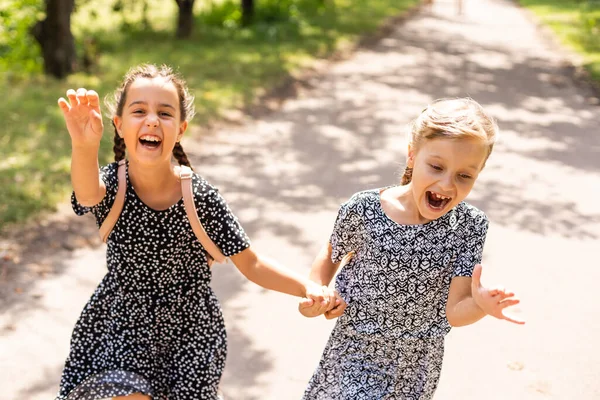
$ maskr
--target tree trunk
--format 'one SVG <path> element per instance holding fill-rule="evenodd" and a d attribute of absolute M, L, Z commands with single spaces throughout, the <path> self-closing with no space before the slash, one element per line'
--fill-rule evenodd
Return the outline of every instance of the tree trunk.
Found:
<path fill-rule="evenodd" d="M 242 24 L 245 26 L 250 25 L 252 22 L 254 14 L 254 0 L 241 0 L 242 16 Z"/>
<path fill-rule="evenodd" d="M 178 38 L 189 38 L 192 33 L 194 21 L 193 8 L 195 0 L 176 0 L 177 4 L 179 8 L 178 21 L 176 36 Z"/>
<path fill-rule="evenodd" d="M 38 21 L 33 28 L 33 35 L 40 44 L 44 61 L 44 67 L 45 73 L 59 78 L 63 78 L 73 72 L 76 61 L 76 55 L 74 39 L 70 29 L 71 16 L 74 6 L 74 0 L 46 0 L 46 17 L 43 21 Z"/>

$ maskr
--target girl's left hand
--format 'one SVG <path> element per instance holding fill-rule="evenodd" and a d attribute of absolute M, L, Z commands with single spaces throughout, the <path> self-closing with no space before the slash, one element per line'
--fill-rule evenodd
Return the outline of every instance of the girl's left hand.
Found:
<path fill-rule="evenodd" d="M 306 297 L 300 300 L 299 305 L 299 310 L 305 317 L 314 317 L 322 314 L 330 310 L 339 304 L 336 300 L 337 300 L 335 292 L 327 286 L 319 286 L 315 284 L 306 286 Z"/>
<path fill-rule="evenodd" d="M 475 302 L 486 314 L 517 324 L 524 324 L 525 321 L 508 316 L 503 312 L 507 308 L 519 304 L 520 300 L 514 297 L 514 293 L 503 288 L 499 287 L 490 290 L 482 286 L 480 281 L 482 270 L 482 265 L 477 264 L 473 271 L 471 287 L 472 296 Z"/>

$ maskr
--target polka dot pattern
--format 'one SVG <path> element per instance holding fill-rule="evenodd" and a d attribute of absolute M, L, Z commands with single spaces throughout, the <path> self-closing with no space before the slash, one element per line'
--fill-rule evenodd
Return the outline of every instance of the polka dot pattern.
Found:
<path fill-rule="evenodd" d="M 126 395 L 138 392 L 150 395 L 154 400 L 175 399 L 217 399 L 217 391 L 227 352 L 226 333 L 220 305 L 210 286 L 211 274 L 204 249 L 193 233 L 185 212 L 183 199 L 165 210 L 153 210 L 141 201 L 127 177 L 126 199 L 121 215 L 107 240 L 107 273 L 84 308 L 72 334 L 70 350 L 63 372 L 58 400 L 92 400 Z M 234 255 L 250 246 L 249 239 L 217 189 L 195 173 L 192 182 L 198 216 L 209 236 L 227 257 Z M 72 194 L 73 209 L 79 216 L 91 212 L 100 227 L 114 202 L 118 184 L 116 162 L 101 168 L 100 175 L 107 188 L 106 197 L 95 207 L 82 207 Z"/>

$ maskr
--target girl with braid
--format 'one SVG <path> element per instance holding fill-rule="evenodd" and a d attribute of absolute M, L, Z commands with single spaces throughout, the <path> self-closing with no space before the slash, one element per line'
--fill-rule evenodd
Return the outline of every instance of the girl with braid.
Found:
<path fill-rule="evenodd" d="M 451 328 L 473 324 L 487 315 L 518 324 L 524 322 L 505 315 L 506 309 L 519 303 L 512 292 L 501 288 L 486 288 L 480 283 L 482 254 L 489 221 L 482 211 L 464 201 L 484 167 L 493 147 L 498 129 L 493 119 L 471 98 L 439 100 L 428 106 L 413 123 L 409 138 L 407 166 L 399 184 L 358 192 L 341 206 L 329 240 L 313 263 L 309 278 L 321 285 L 329 285 L 340 265 L 344 263 L 336 279 L 336 288 L 344 301 L 324 314 L 328 318 L 339 317 L 316 369 L 304 394 L 303 400 L 432 400 L 441 372 L 445 337 Z M 307 317 L 318 315 L 322 307 L 308 300 L 300 300 L 299 311 Z"/>
<path fill-rule="evenodd" d="M 67 91 L 68 101 L 62 98 L 58 100 L 72 141 L 71 177 L 73 186 L 72 205 L 79 216 L 91 211 L 100 227 L 115 203 L 119 188 L 118 162 L 125 159 L 126 187 L 121 214 L 107 237 L 107 273 L 84 308 L 74 328 L 57 399 L 79 400 L 112 399 L 140 400 L 145 399 L 165 400 L 216 399 L 226 356 L 226 333 L 220 306 L 211 288 L 210 258 L 197 238 L 186 213 L 180 178 L 180 166 L 191 166 L 180 142 L 194 113 L 193 101 L 183 80 L 165 66 L 141 65 L 129 71 L 109 106 L 115 131 L 114 144 L 115 162 L 98 169 L 98 152 L 103 131 L 98 93 L 83 88 Z M 331 291 L 291 272 L 255 253 L 245 232 L 217 189 L 199 175 L 192 173 L 191 184 L 196 213 L 208 236 L 248 279 L 266 288 L 297 296 L 310 298 L 327 310 L 335 305 L 335 297 Z M 172 158 L 176 159 L 178 166 L 172 164 Z"/>

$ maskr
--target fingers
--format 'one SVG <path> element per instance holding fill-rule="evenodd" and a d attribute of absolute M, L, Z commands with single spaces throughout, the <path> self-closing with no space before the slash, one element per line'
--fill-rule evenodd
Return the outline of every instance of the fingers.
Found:
<path fill-rule="evenodd" d="M 335 301 L 335 305 L 332 309 L 325 312 L 325 316 L 327 319 L 331 319 L 336 318 L 342 315 L 344 312 L 347 306 L 347 304 L 339 294 L 338 295 L 337 291 L 334 292 L 336 297 Z"/>
<path fill-rule="evenodd" d="M 62 97 L 58 99 L 58 104 L 63 114 L 65 114 L 69 112 L 71 108 L 67 100 Z"/>
<path fill-rule="evenodd" d="M 93 108 L 97 109 L 99 112 L 99 106 L 100 102 L 98 93 L 93 90 L 87 90 L 84 88 L 80 88 L 76 91 L 72 89 L 67 90 L 66 94 L 68 99 L 70 103 L 70 107 L 74 107 L 78 105 L 88 105 Z"/>
<path fill-rule="evenodd" d="M 87 90 L 87 97 L 89 106 L 97 113 L 101 121 L 100 106 L 100 101 L 98 93 L 93 90 L 89 90 L 88 92 Z"/>
<path fill-rule="evenodd" d="M 315 304 L 313 300 L 311 299 L 306 298 L 302 298 L 299 302 L 299 308 L 302 309 L 309 308 L 313 306 Z"/>
<path fill-rule="evenodd" d="M 516 298 L 512 299 L 507 299 L 502 301 L 497 304 L 500 308 L 500 319 L 503 319 L 509 321 L 509 322 L 521 325 L 525 324 L 525 321 L 521 319 L 513 318 L 515 317 L 510 317 L 504 313 L 504 310 L 508 308 L 509 307 L 514 306 L 518 304 L 520 304 L 520 300 Z"/>
<path fill-rule="evenodd" d="M 506 320 L 506 321 L 520 325 L 524 325 L 525 323 L 525 321 L 520 319 L 515 319 L 517 318 L 510 317 L 504 314 L 502 314 L 502 319 Z"/>
<path fill-rule="evenodd" d="M 316 286 L 307 291 L 306 297 L 314 301 L 314 305 L 312 307 L 312 311 L 318 315 L 322 314 L 329 309 L 330 302 L 330 296 L 325 292 L 326 287 L 320 287 Z"/>
<path fill-rule="evenodd" d="M 86 95 L 87 92 L 85 88 L 79 88 L 76 93 L 76 97 L 79 104 L 87 105 L 89 102 Z"/>
<path fill-rule="evenodd" d="M 331 319 L 336 318 L 342 315 L 346 309 L 347 305 L 345 302 L 341 301 L 338 305 L 329 311 L 325 312 L 324 314 L 326 318 L 327 319 Z"/>
<path fill-rule="evenodd" d="M 325 311 L 329 311 L 335 307 L 336 307 L 336 305 L 340 303 L 335 291 L 326 286 L 323 286 L 323 291 L 325 299 L 325 303 L 327 303 L 323 305 L 327 307 Z"/>
<path fill-rule="evenodd" d="M 520 300 L 518 299 L 508 299 L 500 302 L 499 305 L 502 308 L 500 309 L 505 309 L 508 307 L 516 305 L 520 303 Z"/>
<path fill-rule="evenodd" d="M 101 133 L 103 129 L 103 124 L 101 115 L 95 110 L 93 109 L 91 110 L 90 111 L 90 116 L 93 130 L 98 133 Z M 210 266 L 212 263 L 208 265 Z"/>
<path fill-rule="evenodd" d="M 88 102 L 89 105 L 94 108 L 99 107 L 100 102 L 99 101 L 99 96 L 97 92 L 93 90 L 88 90 L 86 95 Z"/>
<path fill-rule="evenodd" d="M 70 106 L 73 107 L 79 104 L 76 96 L 76 92 L 72 89 L 70 89 L 66 92 L 67 98 L 68 98 L 70 102 Z"/>
<path fill-rule="evenodd" d="M 501 302 L 509 298 L 515 297 L 513 292 L 502 292 L 494 296 L 493 297 L 499 302 Z"/>

